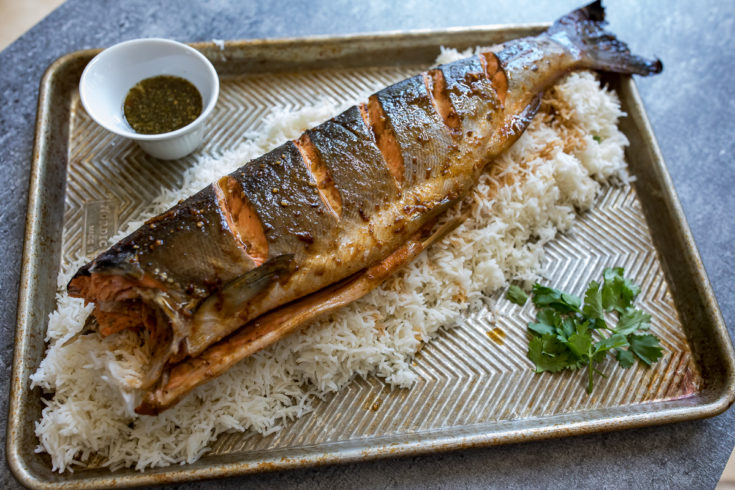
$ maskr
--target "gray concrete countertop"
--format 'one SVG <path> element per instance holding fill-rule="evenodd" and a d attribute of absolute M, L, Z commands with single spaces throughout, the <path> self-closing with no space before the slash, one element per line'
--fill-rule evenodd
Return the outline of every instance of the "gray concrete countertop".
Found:
<path fill-rule="evenodd" d="M 285 1 L 215 0 L 198 2 L 69 0 L 0 54 L 0 160 L 4 174 L 0 197 L 0 368 L 8 374 L 0 379 L 0 433 L 4 434 L 10 373 L 29 174 L 39 81 L 46 67 L 61 54 L 81 49 L 103 47 L 132 38 L 158 36 L 184 41 L 278 37 L 477 25 L 550 21 L 580 5 L 580 0 L 548 1 L 514 0 L 489 1 L 463 0 L 432 2 L 375 0 L 368 2 L 340 0 Z M 666 66 L 662 75 L 638 81 L 639 88 L 726 322 L 735 330 L 735 241 L 735 166 L 732 156 L 735 152 L 735 2 L 710 2 L 609 0 L 608 11 L 611 28 L 638 53 L 659 56 Z M 735 411 L 710 419 L 651 428 L 523 444 L 269 474 L 190 484 L 188 488 L 355 487 L 463 488 L 468 487 L 577 487 L 714 488 L 735 443 Z M 0 472 L 0 487 L 18 486 L 4 463 Z M 0 456 L 5 461 L 3 443 Z"/>

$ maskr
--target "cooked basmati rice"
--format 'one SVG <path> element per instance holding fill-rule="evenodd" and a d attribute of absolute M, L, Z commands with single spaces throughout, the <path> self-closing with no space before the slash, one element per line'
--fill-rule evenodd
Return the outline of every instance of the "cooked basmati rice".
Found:
<path fill-rule="evenodd" d="M 602 185 L 629 181 L 622 155 L 627 141 L 616 125 L 621 113 L 616 95 L 601 88 L 592 72 L 571 73 L 545 95 L 541 111 L 518 142 L 494 163 L 456 213 L 469 211 L 470 217 L 463 225 L 365 297 L 243 361 L 218 378 L 197 388 L 177 405 L 156 417 L 138 416 L 132 412 L 138 397 L 131 388 L 142 374 L 135 369 L 146 356 L 133 333 L 123 332 L 103 339 L 97 335 L 76 336 L 93 308 L 63 292 L 69 277 L 87 258 L 70 265 L 60 273 L 56 310 L 50 315 L 47 334 L 48 350 L 31 383 L 53 394 L 36 425 L 40 451 L 50 454 L 55 472 L 71 471 L 94 454 L 102 456 L 111 470 L 125 466 L 142 469 L 198 460 L 221 432 L 251 430 L 265 435 L 280 430 L 286 422 L 310 412 L 314 399 L 341 389 L 356 376 L 377 375 L 390 385 L 409 388 L 417 378 L 410 365 L 414 353 L 442 329 L 457 326 L 462 314 L 479 305 L 483 298 L 514 280 L 533 282 L 542 260 L 544 245 L 573 224 L 577 212 L 590 208 Z M 242 164 L 344 109 L 326 102 L 296 111 L 274 107 L 257 133 L 250 134 L 247 142 L 217 159 L 203 158 L 185 174 L 182 189 L 164 190 L 145 215 L 124 227 L 118 238 L 135 229 L 148 217 L 158 213 Z M 456 50 L 443 49 L 439 61 L 446 62 L 463 57 Z"/>

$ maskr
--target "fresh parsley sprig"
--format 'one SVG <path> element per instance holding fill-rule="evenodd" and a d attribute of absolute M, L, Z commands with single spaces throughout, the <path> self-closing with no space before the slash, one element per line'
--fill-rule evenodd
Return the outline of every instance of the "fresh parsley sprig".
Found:
<path fill-rule="evenodd" d="M 587 392 L 591 394 L 594 384 L 594 373 L 603 374 L 594 367 L 612 351 L 621 367 L 630 368 L 637 359 L 649 367 L 662 356 L 659 338 L 647 332 L 650 327 L 651 315 L 633 306 L 641 288 L 625 277 L 623 267 L 604 269 L 603 282 L 591 281 L 584 295 L 584 302 L 577 296 L 535 283 L 532 290 L 532 300 L 538 310 L 535 321 L 527 323 L 530 334 L 528 356 L 535 366 L 535 372 L 558 372 L 566 369 L 575 370 L 587 367 L 588 375 Z M 511 286 L 505 297 L 522 306 L 527 300 L 527 296 L 518 286 Z M 608 325 L 608 319 L 616 318 L 615 326 Z"/>

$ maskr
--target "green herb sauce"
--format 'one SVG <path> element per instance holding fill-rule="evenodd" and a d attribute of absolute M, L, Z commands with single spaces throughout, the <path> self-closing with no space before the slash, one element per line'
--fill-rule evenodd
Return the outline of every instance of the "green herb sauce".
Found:
<path fill-rule="evenodd" d="M 129 125 L 137 132 L 143 134 L 160 134 L 176 130 L 193 122 L 202 113 L 202 97 L 196 87 L 188 81 L 179 77 L 166 75 L 162 75 L 145 79 L 136 84 L 127 94 L 124 104 L 124 115 Z"/>

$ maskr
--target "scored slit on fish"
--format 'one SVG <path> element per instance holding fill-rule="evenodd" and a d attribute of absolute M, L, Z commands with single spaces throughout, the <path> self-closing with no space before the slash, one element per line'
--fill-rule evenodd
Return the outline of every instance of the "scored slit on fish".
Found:
<path fill-rule="evenodd" d="M 262 225 L 242 188 L 241 184 L 231 176 L 225 176 L 214 185 L 215 192 L 222 215 L 226 222 L 227 226 L 256 266 L 262 265 L 268 257 L 268 243 Z"/>
<path fill-rule="evenodd" d="M 484 73 L 486 78 L 492 81 L 492 85 L 496 95 L 501 105 L 504 104 L 508 87 L 508 82 L 505 71 L 501 68 L 498 56 L 492 52 L 484 52 L 479 55 L 480 62 L 482 63 Z"/>
<path fill-rule="evenodd" d="M 394 180 L 398 189 L 402 189 L 405 178 L 405 167 L 401 150 L 398 144 L 394 130 L 390 125 L 380 102 L 378 101 L 377 96 L 373 95 L 369 99 L 367 106 L 368 121 L 376 142 L 390 173 Z"/>
<path fill-rule="evenodd" d="M 342 213 L 342 202 L 341 197 L 328 170 L 308 134 L 304 133 L 299 139 L 294 141 L 301 153 L 302 157 L 314 179 L 314 183 L 320 194 L 323 201 L 338 220 Z M 310 243 L 314 240 L 310 237 L 303 237 L 305 241 Z"/>
<path fill-rule="evenodd" d="M 446 91 L 446 81 L 441 69 L 434 69 L 422 74 L 427 90 L 431 95 L 435 109 L 446 125 L 452 132 L 455 137 L 461 130 L 461 122 Z"/>

